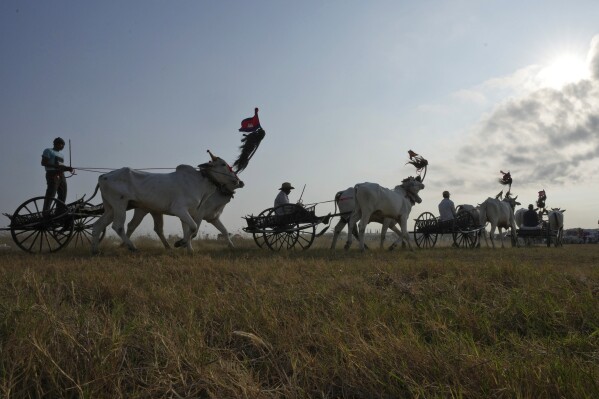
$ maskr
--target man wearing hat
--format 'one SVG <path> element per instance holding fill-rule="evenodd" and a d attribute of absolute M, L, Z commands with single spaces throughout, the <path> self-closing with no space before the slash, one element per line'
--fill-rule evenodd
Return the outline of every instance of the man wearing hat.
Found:
<path fill-rule="evenodd" d="M 61 152 L 65 145 L 65 142 L 62 138 L 58 137 L 53 140 L 53 148 L 46 148 L 42 155 L 41 165 L 45 167 L 47 187 L 43 209 L 45 212 L 50 206 L 50 198 L 54 198 L 58 193 L 58 199 L 63 202 L 65 202 L 67 194 L 67 185 L 64 173 L 66 171 L 72 172 L 74 168 L 64 165 L 64 157 Z"/>
<path fill-rule="evenodd" d="M 289 200 L 288 196 L 294 187 L 288 182 L 284 182 L 279 189 L 280 191 L 276 197 L 274 201 L 274 206 L 275 208 L 281 205 L 288 204 Z M 277 212 L 277 214 L 281 213 L 285 213 L 281 210 L 281 212 Z"/>

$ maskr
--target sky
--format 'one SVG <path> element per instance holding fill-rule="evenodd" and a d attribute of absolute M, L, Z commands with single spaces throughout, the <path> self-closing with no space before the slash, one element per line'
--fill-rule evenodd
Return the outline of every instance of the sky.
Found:
<path fill-rule="evenodd" d="M 198 165 L 209 160 L 206 149 L 233 164 L 239 153 L 241 120 L 251 116 L 257 106 L 266 137 L 240 178 L 246 183 L 224 210 L 221 220 L 233 234 L 245 227 L 244 217 L 271 207 L 282 181 L 294 185 L 290 200 L 315 203 L 318 216 L 334 211 L 332 200 L 336 192 L 366 181 L 392 188 L 417 172 L 408 162 L 408 149 L 417 152 L 429 161 L 421 203 L 413 207 L 410 220 L 427 211 L 435 213 L 443 191 L 448 189 L 455 204 L 478 204 L 500 192 L 500 171 L 510 171 L 513 179 L 512 192 L 524 206 L 537 200 L 537 191 L 546 190 L 548 207 L 565 208 L 564 227 L 598 228 L 599 205 L 599 1 L 552 1 L 463 0 L 449 1 L 176 1 L 71 1 L 33 2 L 6 0 L 0 2 L 0 128 L 4 150 L 0 162 L 0 212 L 12 213 L 25 200 L 46 193 L 41 154 L 58 135 L 71 143 L 70 160 L 73 168 L 174 168 L 180 164 Z M 82 170 L 68 180 L 68 202 L 93 192 L 100 174 Z M 181 233 L 178 219 L 166 216 L 166 234 Z M 217 234 L 215 227 L 202 223 L 201 234 Z M 151 231 L 150 217 L 139 227 L 143 234 Z"/>

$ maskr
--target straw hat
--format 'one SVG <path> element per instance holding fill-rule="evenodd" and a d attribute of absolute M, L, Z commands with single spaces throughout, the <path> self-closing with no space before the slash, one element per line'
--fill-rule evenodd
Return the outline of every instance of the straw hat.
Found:
<path fill-rule="evenodd" d="M 295 188 L 291 185 L 292 184 L 288 182 L 284 182 L 281 186 L 282 187 L 278 190 L 283 190 L 288 189 L 290 190 Z"/>

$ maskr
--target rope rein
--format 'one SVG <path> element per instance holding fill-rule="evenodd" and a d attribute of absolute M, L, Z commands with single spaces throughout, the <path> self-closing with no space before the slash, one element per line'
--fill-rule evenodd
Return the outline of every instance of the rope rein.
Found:
<path fill-rule="evenodd" d="M 84 171 L 98 173 L 106 173 L 106 171 L 113 171 L 118 169 L 120 168 L 113 168 L 91 167 L 74 167 L 73 169 L 77 171 Z M 155 170 L 174 170 L 177 168 L 132 168 L 132 170 L 142 171 Z"/>

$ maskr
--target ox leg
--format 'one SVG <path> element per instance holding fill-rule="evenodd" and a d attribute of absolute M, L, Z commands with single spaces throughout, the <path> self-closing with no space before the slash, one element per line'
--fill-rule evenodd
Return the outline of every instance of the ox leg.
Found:
<path fill-rule="evenodd" d="M 354 210 L 349 219 L 348 228 L 348 238 L 346 243 L 344 247 L 345 250 L 348 250 L 351 246 L 353 239 L 353 237 L 351 233 L 355 228 L 357 222 L 360 218 L 361 216 L 360 212 L 355 209 Z"/>
<path fill-rule="evenodd" d="M 501 248 L 505 248 L 504 245 L 504 236 L 503 231 L 501 227 L 498 227 L 499 235 L 501 243 Z M 507 230 L 506 231 L 507 233 Z"/>
<path fill-rule="evenodd" d="M 158 213 L 151 213 L 154 223 L 154 230 L 163 244 L 166 250 L 171 248 L 169 244 L 164 235 L 163 227 L 164 225 L 164 219 L 162 214 Z"/>
<path fill-rule="evenodd" d="M 512 225 L 510 229 L 511 239 L 512 247 L 514 247 L 514 246 L 519 248 L 520 246 L 519 241 L 518 243 L 517 230 L 514 222 Z"/>
<path fill-rule="evenodd" d="M 386 238 L 386 234 L 389 227 L 389 226 L 387 223 L 383 222 L 382 225 L 380 238 L 380 242 L 379 249 L 383 249 L 384 247 L 384 243 Z"/>
<path fill-rule="evenodd" d="M 91 251 L 94 255 L 99 253 L 98 247 L 100 235 L 113 220 L 113 209 L 104 200 L 104 212 L 98 219 L 94 224 L 92 228 L 92 238 Z"/>
<path fill-rule="evenodd" d="M 413 251 L 409 238 L 409 234 L 407 230 L 407 217 L 405 217 L 401 216 L 398 222 L 400 223 L 401 232 L 396 232 L 398 236 L 398 237 L 391 247 L 395 248 L 401 242 L 403 248 L 407 247 L 410 251 Z"/>
<path fill-rule="evenodd" d="M 491 226 L 491 228 L 488 234 L 489 234 L 489 239 L 491 243 L 491 247 L 495 250 L 494 237 L 496 227 L 495 226 Z M 485 236 L 485 240 L 487 244 L 487 246 L 489 246 L 487 241 L 486 239 L 486 235 Z M 487 234 L 484 231 L 483 234 Z"/>
<path fill-rule="evenodd" d="M 208 222 L 218 229 L 217 230 L 225 237 L 228 247 L 232 249 L 235 248 L 235 247 L 229 236 L 229 234 L 226 228 L 220 220 L 221 219 L 217 218 Z"/>
<path fill-rule="evenodd" d="M 406 245 L 402 238 L 403 237 L 403 233 L 397 228 L 397 224 L 392 224 L 388 227 L 396 234 L 397 238 L 396 239 L 391 245 L 388 249 L 390 251 L 394 250 L 397 246 L 400 240 L 402 241 L 402 248 L 406 248 Z"/>
<path fill-rule="evenodd" d="M 163 215 L 159 213 L 151 213 L 154 223 L 154 230 L 166 249 L 170 249 L 170 246 L 167 241 L 165 237 L 163 232 L 163 228 L 164 224 Z M 145 216 L 150 212 L 137 208 L 136 208 L 132 219 L 127 225 L 126 235 L 130 238 Z M 125 245 L 124 243 L 121 245 Z"/>
<path fill-rule="evenodd" d="M 339 222 L 335 225 L 334 230 L 333 237 L 330 249 L 334 250 L 335 249 L 337 240 L 340 234 L 343 229 L 347 224 L 347 222 L 344 218 L 340 218 Z"/>
<path fill-rule="evenodd" d="M 191 243 L 191 239 L 197 234 L 199 225 L 196 223 L 187 210 L 177 210 L 172 214 L 178 217 L 181 221 L 184 235 L 183 239 L 176 242 L 175 247 L 185 246 L 188 252 L 192 254 L 193 250 Z"/>
<path fill-rule="evenodd" d="M 146 216 L 148 212 L 144 210 L 136 208 L 134 212 L 133 216 L 131 220 L 127 225 L 126 235 L 130 238 L 133 233 L 142 221 L 145 216 Z"/>
<path fill-rule="evenodd" d="M 126 234 L 125 230 L 126 212 L 126 204 L 118 204 L 121 205 L 117 208 L 113 208 L 113 217 L 112 228 L 126 245 L 130 251 L 134 251 L 138 250 Z"/>
<path fill-rule="evenodd" d="M 370 218 L 369 214 L 368 217 L 364 217 L 364 213 L 361 219 L 360 218 L 359 227 L 359 247 L 360 251 L 364 252 L 365 250 L 365 232 L 368 222 Z"/>

